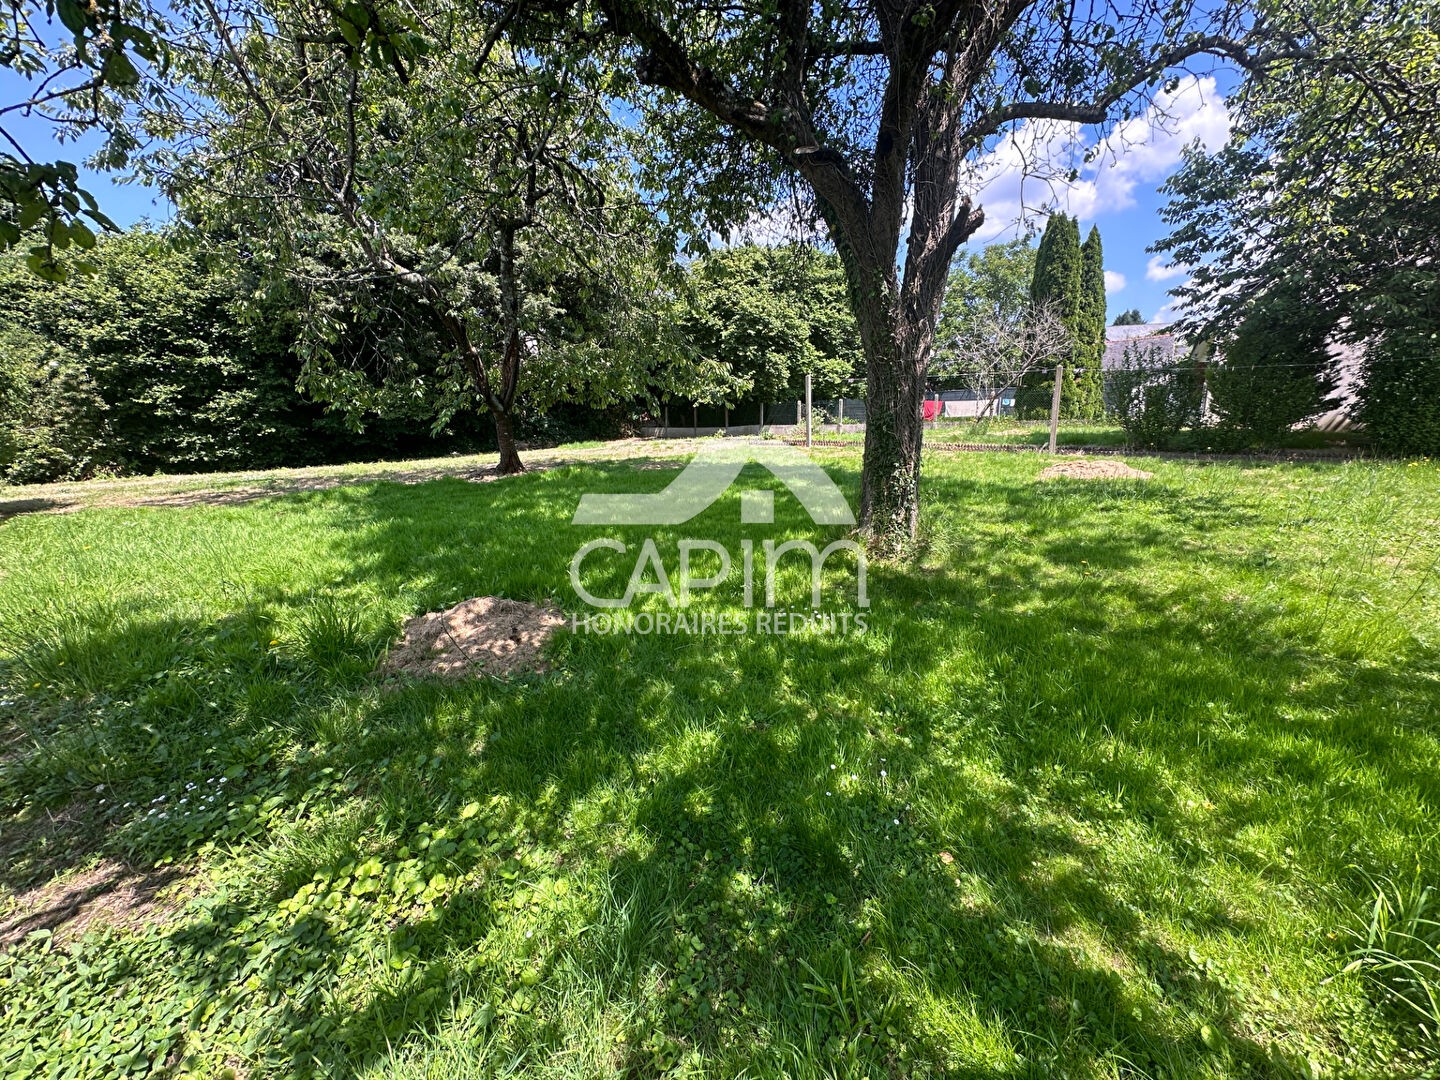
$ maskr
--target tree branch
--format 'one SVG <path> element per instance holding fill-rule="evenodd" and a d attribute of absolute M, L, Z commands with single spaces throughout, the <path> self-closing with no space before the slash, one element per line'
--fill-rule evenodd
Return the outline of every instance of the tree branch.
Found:
<path fill-rule="evenodd" d="M 1054 120 L 1091 125 L 1103 123 L 1118 102 L 1138 87 L 1184 61 L 1200 55 L 1220 56 L 1229 59 L 1253 74 L 1262 74 L 1277 62 L 1315 58 L 1313 50 L 1291 45 L 1271 52 L 1255 53 L 1243 42 L 1224 35 L 1202 35 L 1153 57 L 1150 62 L 1132 72 L 1129 77 L 1114 84 L 1102 95 L 1088 102 L 1071 102 L 1051 100 L 1028 100 L 1009 103 L 983 114 L 962 131 L 961 146 L 972 148 L 1007 124 L 1019 120 L 1035 119 Z"/>

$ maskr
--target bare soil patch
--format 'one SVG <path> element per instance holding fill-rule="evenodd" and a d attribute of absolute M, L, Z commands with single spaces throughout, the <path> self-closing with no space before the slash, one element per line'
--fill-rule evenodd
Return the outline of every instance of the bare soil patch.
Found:
<path fill-rule="evenodd" d="M 157 921 L 180 906 L 180 899 L 159 895 L 181 876 L 178 870 L 143 872 L 112 859 L 105 859 L 94 867 L 26 891 L 15 897 L 16 911 L 0 924 L 0 949 L 9 948 L 37 930 L 52 930 L 56 942 L 63 943 L 79 938 L 88 928 L 98 925 L 131 928 Z"/>
<path fill-rule="evenodd" d="M 407 622 L 402 637 L 382 662 L 381 672 L 422 677 L 464 678 L 485 675 L 500 677 L 545 671 L 544 647 L 565 620 L 559 609 L 496 597 L 476 597 L 445 610 L 416 616 Z"/>
<path fill-rule="evenodd" d="M 1040 471 L 1039 479 L 1068 478 L 1086 480 L 1109 479 L 1148 479 L 1153 477 L 1153 473 L 1133 468 L 1123 462 L 1112 460 L 1079 460 L 1059 462 Z"/>

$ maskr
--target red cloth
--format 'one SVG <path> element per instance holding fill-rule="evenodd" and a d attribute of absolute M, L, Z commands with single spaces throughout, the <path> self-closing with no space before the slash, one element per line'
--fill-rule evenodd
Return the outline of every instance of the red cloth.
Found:
<path fill-rule="evenodd" d="M 941 411 L 941 402 L 937 400 L 925 400 L 923 403 L 923 420 L 931 421 L 937 418 Z"/>

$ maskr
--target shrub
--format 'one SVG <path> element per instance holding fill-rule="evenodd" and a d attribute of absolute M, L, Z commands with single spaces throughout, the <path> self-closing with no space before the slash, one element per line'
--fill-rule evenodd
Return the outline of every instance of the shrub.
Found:
<path fill-rule="evenodd" d="M 1106 386 L 1107 409 L 1118 419 L 1131 445 L 1147 448 L 1162 448 L 1171 444 L 1182 429 L 1200 423 L 1204 388 L 1202 369 L 1198 364 L 1187 363 L 1177 364 L 1158 349 L 1126 346 L 1121 366 L 1110 373 Z"/>
<path fill-rule="evenodd" d="M 1418 330 L 1390 331 L 1374 341 L 1366 351 L 1362 387 L 1362 401 L 1359 416 L 1374 446 L 1385 452 L 1404 455 L 1440 456 L 1440 334 Z"/>
<path fill-rule="evenodd" d="M 298 293 L 266 293 L 258 315 L 246 300 L 259 286 L 234 247 L 202 238 L 197 249 L 179 249 L 164 237 L 139 230 L 102 240 L 90 255 L 97 271 L 55 285 L 27 271 L 17 249 L 0 258 L 0 482 L 27 483 L 82 478 L 102 473 L 149 473 L 300 465 L 468 449 L 481 442 L 473 416 L 463 415 L 436 429 L 433 412 L 385 399 L 355 418 L 327 411 L 295 387 L 302 366 L 292 350 Z M 398 357 L 436 348 L 433 340 L 402 327 L 379 326 L 364 312 L 341 312 L 336 319 L 336 353 L 359 363 L 386 349 Z"/>
<path fill-rule="evenodd" d="M 1238 446 L 1248 444 L 1275 445 L 1298 424 L 1335 406 L 1336 381 L 1327 344 L 1334 327 L 1334 318 L 1321 317 L 1287 285 L 1257 300 L 1235 332 L 1221 345 L 1219 362 L 1207 371 L 1212 407 L 1218 418 L 1219 439 Z"/>
<path fill-rule="evenodd" d="M 87 478 L 95 473 L 107 457 L 106 404 L 86 371 L 67 351 L 20 327 L 0 328 L 0 353 L 4 366 L 0 384 L 0 482 L 25 483 Z"/>

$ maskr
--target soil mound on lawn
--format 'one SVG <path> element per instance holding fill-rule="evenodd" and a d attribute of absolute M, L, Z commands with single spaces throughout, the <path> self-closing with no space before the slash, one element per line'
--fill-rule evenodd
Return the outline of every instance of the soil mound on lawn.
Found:
<path fill-rule="evenodd" d="M 391 649 L 381 666 L 382 672 L 420 677 L 464 678 L 485 675 L 500 677 L 545 671 L 544 646 L 565 620 L 558 609 L 496 597 L 476 597 L 448 609 L 416 616 L 406 623 L 401 640 Z"/>
<path fill-rule="evenodd" d="M 1039 479 L 1065 478 L 1086 480 L 1107 479 L 1152 479 L 1152 473 L 1134 468 L 1120 461 L 1106 460 L 1078 460 L 1061 462 L 1046 468 L 1039 475 Z"/>

